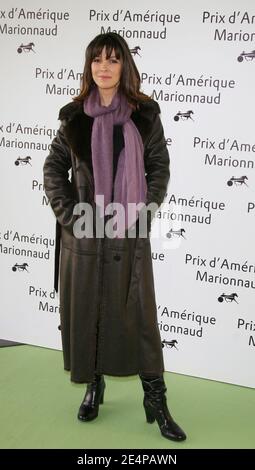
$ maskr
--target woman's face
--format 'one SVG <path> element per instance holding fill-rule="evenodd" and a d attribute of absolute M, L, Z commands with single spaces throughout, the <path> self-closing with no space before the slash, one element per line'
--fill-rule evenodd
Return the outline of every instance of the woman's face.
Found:
<path fill-rule="evenodd" d="M 93 79 L 97 86 L 102 90 L 111 90 L 114 92 L 119 83 L 121 75 L 122 67 L 120 60 L 116 58 L 115 54 L 115 50 L 113 48 L 111 55 L 109 59 L 106 58 L 106 48 L 104 47 L 101 52 L 100 56 L 94 58 L 91 64 L 91 71 Z"/>

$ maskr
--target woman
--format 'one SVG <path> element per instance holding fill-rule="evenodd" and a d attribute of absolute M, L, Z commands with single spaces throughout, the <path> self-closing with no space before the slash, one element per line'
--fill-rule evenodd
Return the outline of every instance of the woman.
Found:
<path fill-rule="evenodd" d="M 138 229 L 141 222 L 142 209 L 129 219 L 117 217 L 117 229 L 114 236 L 108 236 L 107 227 L 112 218 L 103 210 L 111 203 L 122 204 L 126 215 L 128 203 L 141 203 L 145 210 L 151 202 L 160 205 L 164 199 L 169 179 L 169 158 L 159 114 L 160 110 L 158 104 L 140 91 L 140 76 L 126 42 L 122 37 L 114 33 L 97 35 L 87 46 L 81 93 L 75 99 L 60 110 L 59 117 L 61 124 L 44 165 L 44 181 L 45 191 L 57 220 L 56 252 L 55 257 L 55 289 L 58 289 L 59 254 L 61 241 L 60 272 L 60 295 L 61 329 L 65 370 L 71 371 L 71 381 L 78 383 L 87 383 L 86 393 L 78 412 L 78 419 L 85 421 L 96 419 L 99 409 L 99 404 L 103 403 L 105 387 L 104 375 L 121 376 L 139 374 L 144 392 L 143 403 L 148 423 L 157 421 L 163 436 L 169 439 L 180 441 L 186 438 L 185 434 L 172 418 L 167 407 L 165 392 L 166 388 L 163 377 L 164 367 L 160 335 L 158 327 L 151 253 L 150 237 L 137 234 L 131 238 L 128 229 Z M 91 236 L 82 236 L 81 212 L 76 203 L 90 203 L 93 217 L 92 223 L 85 219 L 85 228 L 93 230 Z M 97 236 L 96 228 L 98 220 L 103 220 L 104 236 Z M 151 217 L 155 214 L 148 211 L 147 224 L 150 232 Z M 103 206 L 98 203 L 98 195 L 104 196 Z M 68 173 L 71 168 L 71 181 Z M 97 210 L 101 211 L 98 219 Z"/>

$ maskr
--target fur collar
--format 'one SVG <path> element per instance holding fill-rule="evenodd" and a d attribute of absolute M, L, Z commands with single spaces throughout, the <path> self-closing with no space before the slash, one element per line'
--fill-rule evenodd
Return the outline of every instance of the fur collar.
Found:
<path fill-rule="evenodd" d="M 87 160 L 91 158 L 91 135 L 94 118 L 91 117 L 84 113 L 83 106 L 83 102 L 72 101 L 60 109 L 58 118 L 62 123 L 64 132 L 68 143 L 71 147 L 78 159 Z M 156 115 L 160 113 L 160 108 L 157 102 L 152 99 L 150 101 L 139 103 L 139 109 L 134 110 L 131 115 L 131 118 L 140 132 L 144 144 L 150 132 Z"/>
<path fill-rule="evenodd" d="M 70 121 L 75 118 L 75 116 L 84 114 L 83 107 L 83 102 L 73 101 L 60 108 L 58 119 L 71 122 Z M 139 113 L 149 120 L 151 121 L 154 120 L 154 115 L 160 113 L 160 108 L 157 102 L 152 99 L 150 101 L 144 102 L 139 103 L 139 108 L 132 113 L 131 117 L 133 118 L 133 115 L 139 114 Z"/>

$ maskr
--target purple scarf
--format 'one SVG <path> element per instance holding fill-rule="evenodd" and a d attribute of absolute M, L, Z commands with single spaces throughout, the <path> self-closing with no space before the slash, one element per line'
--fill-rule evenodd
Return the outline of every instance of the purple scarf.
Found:
<path fill-rule="evenodd" d="M 122 204 L 125 210 L 125 222 L 124 226 L 119 219 L 114 217 L 115 222 L 117 219 L 117 235 L 124 236 L 125 231 L 134 224 L 138 217 L 137 212 L 131 209 L 128 218 L 128 203 L 146 203 L 147 185 L 145 176 L 144 159 L 144 148 L 141 136 L 131 118 L 132 109 L 129 105 L 125 96 L 119 92 L 115 94 L 110 105 L 106 107 L 101 105 L 99 92 L 96 86 L 84 101 L 84 112 L 88 115 L 94 118 L 91 140 L 92 158 L 93 171 L 94 175 L 95 193 L 94 198 L 98 195 L 104 195 L 104 205 L 103 212 L 100 204 L 100 215 L 103 216 L 107 205 L 111 203 L 113 184 L 113 125 L 123 125 L 124 147 L 119 154 L 118 164 L 114 184 L 114 193 L 113 202 L 117 202 Z"/>

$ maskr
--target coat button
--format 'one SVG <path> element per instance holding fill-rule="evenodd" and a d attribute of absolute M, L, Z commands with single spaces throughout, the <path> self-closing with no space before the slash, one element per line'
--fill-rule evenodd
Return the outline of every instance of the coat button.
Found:
<path fill-rule="evenodd" d="M 114 260 L 119 261 L 120 261 L 121 257 L 119 254 L 115 254 L 117 255 L 114 255 Z"/>

